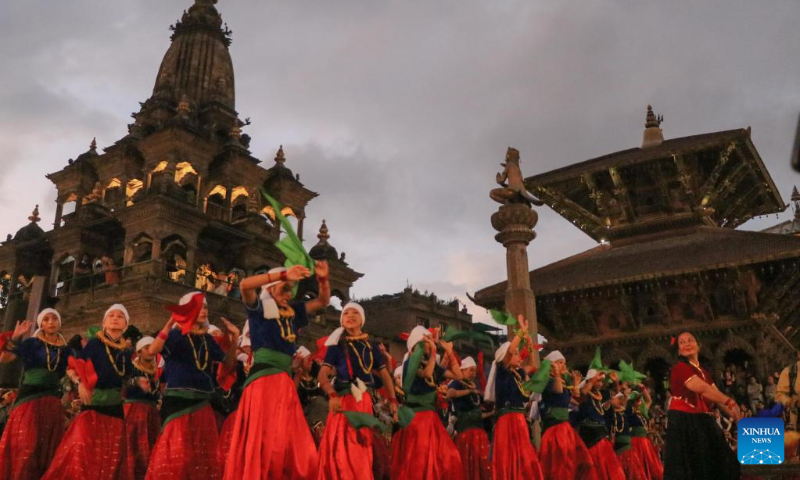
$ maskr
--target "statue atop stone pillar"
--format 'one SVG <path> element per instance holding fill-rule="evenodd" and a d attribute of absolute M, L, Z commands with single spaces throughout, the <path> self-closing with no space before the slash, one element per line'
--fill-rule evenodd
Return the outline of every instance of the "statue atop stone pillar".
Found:
<path fill-rule="evenodd" d="M 491 217 L 492 225 L 498 232 L 494 238 L 506 248 L 508 284 L 505 296 L 506 310 L 515 317 L 521 314 L 528 320 L 531 338 L 537 338 L 538 329 L 534 294 L 531 289 L 528 265 L 527 246 L 535 237 L 534 227 L 539 217 L 530 204 L 540 205 L 544 204 L 526 190 L 519 164 L 519 151 L 510 147 L 507 152 L 504 172 L 497 174 L 497 182 L 502 187 L 491 190 L 490 197 L 502 205 Z M 538 365 L 538 352 L 534 351 L 534 356 Z M 509 336 L 513 333 L 509 327 Z"/>

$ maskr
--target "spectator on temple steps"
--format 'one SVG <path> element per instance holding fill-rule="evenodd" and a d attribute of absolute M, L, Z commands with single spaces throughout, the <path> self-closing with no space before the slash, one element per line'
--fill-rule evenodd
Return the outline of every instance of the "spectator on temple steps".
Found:
<path fill-rule="evenodd" d="M 104 255 L 101 260 L 102 265 L 102 269 L 105 274 L 105 284 L 114 284 L 119 282 L 120 278 L 120 273 L 112 257 Z"/>
<path fill-rule="evenodd" d="M 767 383 L 764 389 L 765 405 L 770 409 L 775 401 L 775 399 L 777 388 L 774 377 L 768 375 L 767 379 Z"/>
<path fill-rule="evenodd" d="M 763 403 L 763 386 L 758 382 L 756 377 L 752 376 L 749 380 L 749 383 L 747 387 L 747 392 L 750 408 L 754 412 L 758 411 L 757 404 L 759 403 Z"/>

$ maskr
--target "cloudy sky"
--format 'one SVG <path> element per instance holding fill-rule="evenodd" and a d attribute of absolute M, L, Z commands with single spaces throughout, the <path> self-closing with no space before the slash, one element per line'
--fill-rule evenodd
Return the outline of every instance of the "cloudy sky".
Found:
<path fill-rule="evenodd" d="M 447 299 L 504 279 L 504 250 L 494 240 L 489 218 L 496 207 L 487 195 L 508 145 L 520 149 L 526 176 L 640 144 L 647 103 L 666 118 L 663 127 L 666 138 L 751 126 L 753 140 L 786 201 L 799 176 L 789 169 L 789 158 L 800 106 L 799 1 L 750 2 L 737 0 L 650 2 L 591 0 L 576 2 L 545 0 L 460 1 L 454 0 L 340 0 L 333 2 L 298 0 L 220 0 L 217 7 L 233 32 L 232 56 L 236 75 L 237 111 L 250 119 L 251 151 L 269 167 L 279 144 L 284 145 L 289 165 L 309 188 L 322 194 L 308 208 L 307 246 L 323 217 L 328 221 L 332 245 L 345 252 L 352 267 L 366 274 L 353 288 L 356 298 L 399 291 L 409 282 Z M 34 204 L 42 204 L 43 225 L 54 217 L 55 189 L 45 177 L 85 150 L 94 136 L 103 148 L 125 135 L 129 116 L 150 95 L 159 63 L 169 44 L 169 26 L 193 0 L 73 1 L 14 0 L 3 3 L 0 19 L 0 169 L 0 234 L 13 233 L 24 224 Z M 592 247 L 594 242 L 547 208 L 541 210 L 537 238 L 528 249 L 533 268 Z M 750 221 L 744 228 L 759 229 L 779 221 L 774 217 Z"/>

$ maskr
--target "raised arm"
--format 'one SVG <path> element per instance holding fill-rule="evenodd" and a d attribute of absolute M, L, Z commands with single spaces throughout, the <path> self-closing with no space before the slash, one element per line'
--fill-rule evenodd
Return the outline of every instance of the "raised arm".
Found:
<path fill-rule="evenodd" d="M 284 272 L 276 273 L 265 273 L 245 278 L 240 285 L 240 289 L 245 305 L 252 306 L 256 304 L 258 299 L 257 289 L 262 286 L 271 283 L 279 281 L 298 281 L 309 276 L 311 272 L 306 268 L 297 264 Z"/>
<path fill-rule="evenodd" d="M 227 319 L 221 316 L 221 319 L 226 329 L 230 342 L 228 350 L 226 353 L 224 365 L 229 372 L 235 371 L 237 359 L 236 358 L 237 349 L 240 332 L 238 328 Z"/>
<path fill-rule="evenodd" d="M 17 322 L 11 338 L 9 342 L 13 345 L 17 344 L 23 340 L 30 332 L 33 322 L 28 320 L 24 320 Z M 13 353 L 4 349 L 0 355 L 0 363 L 7 363 L 16 359 L 18 357 Z"/>
<path fill-rule="evenodd" d="M 506 354 L 502 360 L 503 368 L 508 369 L 510 363 L 515 351 L 518 349 L 522 339 L 527 333 L 528 323 L 522 315 L 518 315 L 519 328 L 510 343 L 510 345 Z"/>
<path fill-rule="evenodd" d="M 328 306 L 331 298 L 331 289 L 329 279 L 329 267 L 327 261 L 315 261 L 315 270 L 318 283 L 318 287 L 319 295 L 306 303 L 306 311 L 310 314 L 315 312 Z"/>

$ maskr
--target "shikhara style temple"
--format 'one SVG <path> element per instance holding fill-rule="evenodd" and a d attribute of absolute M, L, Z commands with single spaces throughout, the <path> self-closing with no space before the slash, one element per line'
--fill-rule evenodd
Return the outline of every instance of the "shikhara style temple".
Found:
<path fill-rule="evenodd" d="M 703 345 L 702 358 L 718 372 L 725 363 L 749 361 L 760 375 L 789 364 L 800 341 L 797 329 L 800 299 L 800 237 L 735 229 L 755 216 L 782 212 L 786 208 L 752 141 L 750 128 L 664 140 L 660 119 L 648 108 L 642 146 L 610 154 L 524 179 L 527 189 L 599 244 L 594 248 L 530 272 L 540 331 L 565 353 L 572 367 L 587 367 L 597 346 L 602 346 L 603 360 L 612 365 L 622 359 L 658 377 L 675 361 L 670 345 L 670 337 L 686 328 L 694 332 Z M 475 299 L 483 307 L 503 309 L 505 281 L 476 292 Z"/>
<path fill-rule="evenodd" d="M 319 194 L 307 188 L 290 168 L 282 146 L 266 166 L 248 150 L 250 137 L 241 131 L 250 122 L 240 120 L 235 103 L 234 71 L 229 49 L 232 34 L 224 25 L 213 0 L 197 0 L 172 28 L 171 43 L 159 68 L 152 94 L 134 115 L 126 136 L 100 152 L 95 142 L 61 170 L 47 175 L 57 189 L 57 209 L 52 230 L 44 231 L 39 225 L 38 207 L 28 224 L 0 246 L 0 270 L 4 275 L 5 330 L 13 329 L 14 322 L 54 302 L 64 318 L 64 334 L 85 333 L 87 326 L 99 324 L 107 306 L 118 301 L 126 305 L 137 327 L 144 333 L 160 327 L 168 316 L 163 307 L 191 290 L 204 287 L 210 272 L 237 273 L 239 278 L 284 264 L 284 255 L 273 245 L 281 233 L 273 210 L 259 192 L 262 188 L 284 205 L 282 213 L 294 221 L 298 233 L 302 238 L 308 205 Z M 311 256 L 330 261 L 333 296 L 348 301 L 352 284 L 363 275 L 353 270 L 328 242 L 330 235 L 324 221 Z M 208 298 L 214 319 L 222 315 L 241 322 L 245 317 L 243 305 L 236 295 L 236 284 L 226 292 L 223 284 L 222 294 L 210 292 Z M 84 261 L 109 256 L 119 268 L 119 280 L 109 283 L 91 267 L 86 272 Z M 317 316 L 308 333 L 316 337 L 328 330 L 324 316 Z M 316 280 L 301 285 L 300 296 L 315 296 Z M 338 327 L 338 315 L 329 311 L 334 320 Z"/>

